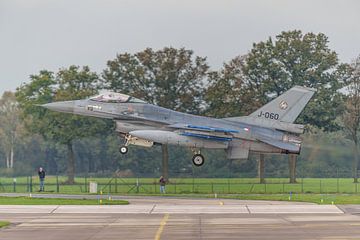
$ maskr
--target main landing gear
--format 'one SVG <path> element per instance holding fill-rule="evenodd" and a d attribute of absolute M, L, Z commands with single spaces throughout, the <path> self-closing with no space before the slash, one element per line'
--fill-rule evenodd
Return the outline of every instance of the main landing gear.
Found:
<path fill-rule="evenodd" d="M 192 161 L 195 166 L 199 167 L 203 165 L 205 161 L 205 159 L 203 155 L 201 154 L 200 150 L 196 151 L 197 150 L 193 150 L 194 155 L 193 156 Z"/>
<path fill-rule="evenodd" d="M 122 155 L 123 153 L 123 155 L 128 153 L 128 149 L 129 141 L 131 137 L 130 135 L 125 135 L 125 144 L 122 146 L 120 146 L 119 151 Z"/>

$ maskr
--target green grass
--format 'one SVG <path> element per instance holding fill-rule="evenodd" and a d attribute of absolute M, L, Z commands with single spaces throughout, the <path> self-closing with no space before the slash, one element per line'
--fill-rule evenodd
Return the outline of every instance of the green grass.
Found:
<path fill-rule="evenodd" d="M 360 195 L 354 194 L 290 194 L 279 194 L 216 194 L 217 198 L 229 199 L 252 200 L 262 200 L 283 201 L 304 202 L 308 202 L 320 204 L 360 204 Z M 63 199 L 41 198 L 17 197 L 0 197 L 0 205 L 100 205 L 99 200 L 83 199 Z M 138 194 L 135 196 L 156 196 L 173 197 L 196 198 L 215 198 L 215 194 Z M 123 200 L 110 200 L 103 198 L 101 205 L 119 205 L 128 204 L 128 202 Z"/>
<path fill-rule="evenodd" d="M 122 200 L 115 200 L 101 199 L 101 204 L 99 199 L 71 199 L 49 198 L 41 198 L 19 197 L 0 197 L 0 205 L 101 205 L 124 205 L 128 204 L 128 201 Z"/>
<path fill-rule="evenodd" d="M 0 228 L 8 226 L 10 223 L 6 221 L 0 221 Z"/>
<path fill-rule="evenodd" d="M 258 184 L 259 179 L 255 178 L 171 178 L 169 183 L 166 187 L 167 193 L 178 194 L 188 194 L 192 193 L 207 194 L 213 193 L 224 194 L 260 194 L 264 193 L 269 194 L 286 194 L 290 192 L 296 193 L 323 194 L 339 193 L 346 194 L 360 193 L 360 188 L 359 184 L 354 184 L 352 178 L 298 178 L 298 184 L 288 184 L 288 178 L 266 178 L 266 184 Z M 56 193 L 59 189 L 59 193 L 78 194 L 84 194 L 88 192 L 89 181 L 94 181 L 98 183 L 98 190 L 105 194 L 109 193 L 116 194 L 155 194 L 159 193 L 159 186 L 157 178 L 120 178 L 116 179 L 112 178 L 75 178 L 76 184 L 72 185 L 64 184 L 66 177 L 59 177 L 58 179 L 54 176 L 47 176 L 45 183 L 45 191 L 52 193 Z M 0 192 L 14 192 L 13 178 L 0 178 Z M 26 177 L 20 177 L 16 179 L 16 192 L 27 192 L 29 191 Z M 39 180 L 35 175 L 32 179 L 32 191 L 37 192 L 39 185 Z M 57 188 L 57 180 L 59 183 L 59 188 Z"/>
<path fill-rule="evenodd" d="M 360 204 L 360 195 L 346 194 L 292 194 L 291 199 L 289 194 L 258 194 L 254 195 L 221 195 L 218 197 L 235 199 L 250 200 L 267 200 L 284 201 L 307 202 L 315 203 L 320 204 Z"/>
<path fill-rule="evenodd" d="M 306 202 L 321 204 L 360 204 L 360 195 L 354 194 L 292 194 L 290 199 L 290 194 L 217 194 L 216 197 L 218 199 L 228 199 L 251 200 L 258 200 L 281 201 Z M 157 196 L 172 197 L 195 198 L 215 198 L 215 194 L 145 194 L 139 194 L 142 196 Z"/>

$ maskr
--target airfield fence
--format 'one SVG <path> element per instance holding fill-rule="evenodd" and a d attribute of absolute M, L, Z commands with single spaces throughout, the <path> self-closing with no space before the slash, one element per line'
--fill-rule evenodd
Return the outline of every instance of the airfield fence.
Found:
<path fill-rule="evenodd" d="M 298 177 L 296 183 L 289 183 L 289 178 L 266 178 L 264 183 L 259 183 L 259 178 L 171 178 L 166 186 L 166 194 L 260 194 L 309 193 L 317 193 L 321 194 L 334 193 L 355 194 L 360 193 L 360 188 L 359 183 L 354 183 L 353 178 L 340 176 L 333 178 L 312 178 Z M 84 194 L 89 192 L 89 181 L 98 183 L 98 193 L 107 194 L 160 194 L 158 178 L 127 178 L 115 177 L 109 178 L 77 177 L 74 184 L 67 184 L 65 176 L 47 176 L 45 183 L 45 191 L 51 193 Z M 37 176 L 27 176 L 29 177 L 6 178 L 0 176 L 0 192 L 9 192 L 26 193 L 37 192 L 39 188 L 39 180 Z"/>

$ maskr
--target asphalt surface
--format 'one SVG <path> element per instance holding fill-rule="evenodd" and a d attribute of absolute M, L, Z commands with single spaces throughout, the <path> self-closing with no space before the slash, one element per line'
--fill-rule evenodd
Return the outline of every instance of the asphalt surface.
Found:
<path fill-rule="evenodd" d="M 0 240 L 41 239 L 58 240 L 135 239 L 360 239 L 360 206 L 356 205 L 337 206 L 333 205 L 323 205 L 269 201 L 251 201 L 216 199 L 195 199 L 148 197 L 121 197 L 130 201 L 130 205 L 112 206 L 12 206 L 0 205 L 0 220 L 7 220 L 11 222 L 10 226 L 0 230 Z M 57 195 L 51 197 L 62 197 Z"/>

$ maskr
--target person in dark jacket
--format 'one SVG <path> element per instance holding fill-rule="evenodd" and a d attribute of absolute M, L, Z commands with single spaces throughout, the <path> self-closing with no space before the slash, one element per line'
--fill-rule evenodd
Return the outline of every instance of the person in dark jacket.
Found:
<path fill-rule="evenodd" d="M 165 193 L 165 189 L 166 181 L 164 177 L 162 175 L 159 180 L 160 186 L 160 193 L 166 194 Z"/>
<path fill-rule="evenodd" d="M 41 167 L 40 166 L 38 173 L 40 181 L 40 191 L 39 189 L 40 193 L 42 191 L 44 191 L 44 186 L 45 176 L 46 174 L 43 168 Z"/>

